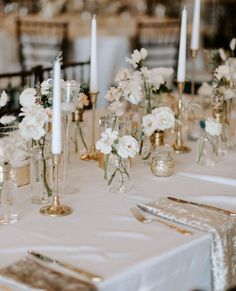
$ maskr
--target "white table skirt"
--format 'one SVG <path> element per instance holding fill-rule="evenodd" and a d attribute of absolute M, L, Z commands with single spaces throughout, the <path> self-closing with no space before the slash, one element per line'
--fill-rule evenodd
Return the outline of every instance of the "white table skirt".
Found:
<path fill-rule="evenodd" d="M 31 204 L 29 186 L 19 189 L 19 199 L 20 219 L 17 224 L 1 227 L 0 254 L 0 267 L 5 266 L 25 256 L 28 249 L 33 249 L 70 263 L 76 266 L 101 274 L 106 280 L 98 285 L 99 291 L 171 291 L 175 290 L 188 291 L 198 289 L 206 291 L 211 291 L 210 266 L 210 235 L 194 229 L 194 235 L 190 236 L 182 235 L 158 223 L 144 224 L 137 221 L 132 217 L 129 208 L 139 202 L 143 203 L 152 201 L 163 195 L 177 196 L 201 201 L 236 210 L 235 183 L 235 172 L 233 167 L 236 159 L 236 153 L 231 153 L 213 168 L 206 168 L 196 165 L 194 153 L 196 144 L 192 143 L 193 149 L 192 153 L 176 157 L 176 170 L 173 176 L 168 178 L 158 178 L 152 175 L 148 164 L 138 159 L 132 164 L 131 181 L 132 188 L 129 193 L 120 195 L 109 193 L 103 177 L 103 171 L 99 169 L 96 162 L 81 162 L 77 156 L 70 165 L 70 179 L 72 183 L 80 188 L 80 192 L 72 195 L 62 195 L 63 203 L 72 206 L 74 211 L 71 216 L 60 218 L 45 217 L 38 213 L 40 206 Z M 21 290 L 17 288 L 12 290 Z"/>

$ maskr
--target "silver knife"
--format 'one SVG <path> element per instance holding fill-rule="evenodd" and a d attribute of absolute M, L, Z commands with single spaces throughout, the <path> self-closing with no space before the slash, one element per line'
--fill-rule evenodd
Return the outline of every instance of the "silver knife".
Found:
<path fill-rule="evenodd" d="M 46 263 L 59 265 L 60 266 L 69 270 L 77 273 L 81 275 L 94 282 L 100 282 L 104 279 L 102 277 L 96 274 L 80 269 L 71 265 L 70 264 L 59 261 L 56 259 L 51 258 L 47 256 L 31 250 L 28 250 L 28 254 L 29 254 L 38 259 Z"/>
<path fill-rule="evenodd" d="M 173 197 L 166 197 L 170 200 L 181 203 L 186 204 L 188 204 L 196 206 L 207 209 L 214 211 L 215 211 L 228 215 L 232 217 L 236 217 L 236 212 L 230 211 L 231 210 L 226 210 L 221 208 L 209 205 L 195 202 L 186 200 Z"/>

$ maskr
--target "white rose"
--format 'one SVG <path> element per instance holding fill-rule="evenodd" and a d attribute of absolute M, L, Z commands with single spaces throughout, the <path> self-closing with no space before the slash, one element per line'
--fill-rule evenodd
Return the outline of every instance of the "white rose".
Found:
<path fill-rule="evenodd" d="M 20 134 L 23 138 L 27 140 L 31 139 L 38 140 L 46 134 L 44 127 L 47 121 L 48 122 L 49 121 L 49 117 L 47 113 L 48 111 L 44 109 L 41 105 L 37 104 L 33 106 L 28 108 L 24 108 L 22 109 L 23 113 L 20 114 L 24 116 L 24 117 L 20 124 L 19 125 Z"/>
<path fill-rule="evenodd" d="M 226 57 L 224 49 L 220 48 L 218 51 L 221 59 L 225 62 L 226 61 Z"/>
<path fill-rule="evenodd" d="M 224 78 L 229 81 L 230 81 L 231 77 L 230 70 L 229 71 L 229 66 L 227 65 L 223 65 L 219 66 L 215 71 L 215 75 L 216 77 L 219 81 L 223 78 Z"/>
<path fill-rule="evenodd" d="M 114 141 L 118 138 L 118 132 L 116 131 L 112 131 L 112 129 L 111 128 L 107 128 L 101 135 L 101 139 L 96 143 L 96 149 L 101 151 L 101 152 L 105 154 L 109 154 L 112 150 L 112 146 Z"/>
<path fill-rule="evenodd" d="M 53 81 L 52 79 L 48 79 L 48 80 L 43 81 L 40 86 L 41 88 L 41 94 L 44 95 L 48 95 L 49 92 L 52 87 L 52 83 Z"/>
<path fill-rule="evenodd" d="M 174 112 L 168 107 L 167 106 L 163 107 L 157 108 L 152 111 L 152 115 L 154 116 L 156 123 L 157 129 L 160 130 L 166 130 L 174 127 L 175 125 L 175 117 Z"/>
<path fill-rule="evenodd" d="M 218 122 L 212 118 L 208 118 L 205 122 L 205 131 L 209 134 L 213 136 L 220 136 L 222 131 L 222 124 Z"/>
<path fill-rule="evenodd" d="M 19 99 L 21 106 L 25 107 L 29 107 L 35 105 L 35 101 L 36 97 L 35 98 L 36 92 L 37 91 L 33 88 L 28 88 L 24 90 L 21 94 L 19 98 Z"/>
<path fill-rule="evenodd" d="M 153 115 L 152 114 L 148 114 L 148 115 L 143 116 L 142 123 L 142 127 L 145 134 L 145 135 L 150 136 L 151 136 L 156 129 L 157 128 L 156 121 Z"/>
<path fill-rule="evenodd" d="M 16 117 L 12 115 L 5 115 L 0 118 L 0 123 L 3 125 L 8 125 L 12 123 L 16 120 Z"/>
<path fill-rule="evenodd" d="M 125 111 L 126 104 L 125 102 L 121 102 L 115 101 L 113 102 L 109 105 L 107 109 L 112 113 L 116 115 L 117 116 L 121 116 L 123 115 Z"/>
<path fill-rule="evenodd" d="M 234 52 L 236 45 L 236 38 L 232 38 L 232 40 L 231 40 L 229 45 L 232 52 L 233 50 Z"/>
<path fill-rule="evenodd" d="M 117 152 L 119 156 L 125 159 L 129 157 L 135 157 L 135 155 L 139 152 L 139 148 L 137 140 L 131 136 L 127 135 L 124 136 L 120 138 L 119 139 L 117 147 Z"/>
<path fill-rule="evenodd" d="M 198 94 L 202 96 L 208 97 L 212 97 L 213 95 L 213 87 L 206 82 L 203 82 L 199 89 L 198 90 Z"/>
<path fill-rule="evenodd" d="M 4 107 L 7 103 L 9 101 L 9 97 L 5 91 L 3 90 L 0 97 L 0 108 Z"/>
<path fill-rule="evenodd" d="M 158 67 L 160 68 L 155 68 L 152 70 L 154 74 L 159 75 L 161 75 L 164 81 L 167 82 L 172 76 L 174 72 L 174 69 L 173 68 L 163 67 Z"/>

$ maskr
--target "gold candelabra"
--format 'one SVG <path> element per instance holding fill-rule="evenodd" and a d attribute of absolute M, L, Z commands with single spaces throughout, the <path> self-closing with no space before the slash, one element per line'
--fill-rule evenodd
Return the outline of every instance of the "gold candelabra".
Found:
<path fill-rule="evenodd" d="M 190 151 L 191 149 L 185 145 L 184 145 L 182 133 L 182 128 L 183 110 L 183 102 L 182 97 L 184 89 L 185 82 L 179 82 L 177 83 L 179 95 L 178 108 L 177 128 L 176 136 L 176 140 L 174 145 L 173 146 L 175 152 L 179 154 L 180 153 L 186 153 Z"/>
<path fill-rule="evenodd" d="M 53 191 L 52 204 L 48 206 L 45 206 L 40 209 L 40 213 L 47 216 L 56 217 L 66 216 L 72 213 L 72 208 L 69 208 L 71 207 L 61 205 L 59 197 L 58 184 L 58 169 L 59 165 L 60 155 L 53 155 Z"/>
<path fill-rule="evenodd" d="M 80 156 L 81 160 L 98 160 L 98 152 L 96 151 L 95 142 L 95 111 L 96 103 L 99 92 L 94 93 L 92 92 L 90 93 L 89 93 L 92 105 L 92 112 L 91 129 L 91 146 L 90 151 Z"/>

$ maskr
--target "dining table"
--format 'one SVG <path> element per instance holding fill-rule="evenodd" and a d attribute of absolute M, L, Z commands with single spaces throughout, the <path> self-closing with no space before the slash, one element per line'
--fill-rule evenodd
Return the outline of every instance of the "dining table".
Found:
<path fill-rule="evenodd" d="M 6 279 L 1 274 L 1 269 L 26 257 L 29 250 L 35 251 L 84 270 L 100 275 L 104 280 L 95 284 L 99 291 L 192 291 L 196 290 L 207 291 L 213 290 L 211 248 L 212 234 L 187 225 L 168 221 L 179 228 L 187 230 L 191 233 L 183 234 L 159 222 L 143 223 L 137 220 L 132 214 L 130 209 L 139 204 L 150 203 L 164 197 L 170 196 L 206 204 L 230 210 L 236 212 L 236 174 L 235 170 L 236 152 L 232 150 L 212 167 L 201 166 L 196 163 L 197 143 L 188 141 L 187 144 L 192 148 L 190 153 L 175 155 L 175 169 L 173 175 L 169 177 L 157 177 L 152 174 L 150 167 L 150 161 L 143 161 L 139 155 L 131 162 L 130 190 L 126 193 L 109 193 L 107 182 L 104 178 L 104 171 L 98 165 L 97 161 L 82 161 L 79 154 L 71 153 L 69 168 L 69 182 L 79 190 L 72 194 L 59 193 L 62 204 L 73 208 L 72 214 L 64 217 L 49 217 L 41 214 L 40 209 L 43 205 L 33 204 L 30 199 L 31 193 L 30 185 L 19 187 L 17 195 L 17 204 L 19 216 L 17 223 L 6 225 L 1 225 L 0 230 L 1 235 L 0 244 L 0 282 L 1 290 L 35 290 L 28 287 Z M 99 108 L 96 112 L 97 118 L 105 114 Z M 89 120 L 91 111 L 86 111 L 84 120 Z M 209 216 L 215 211 L 207 210 Z M 191 206 L 193 210 L 199 206 Z"/>

